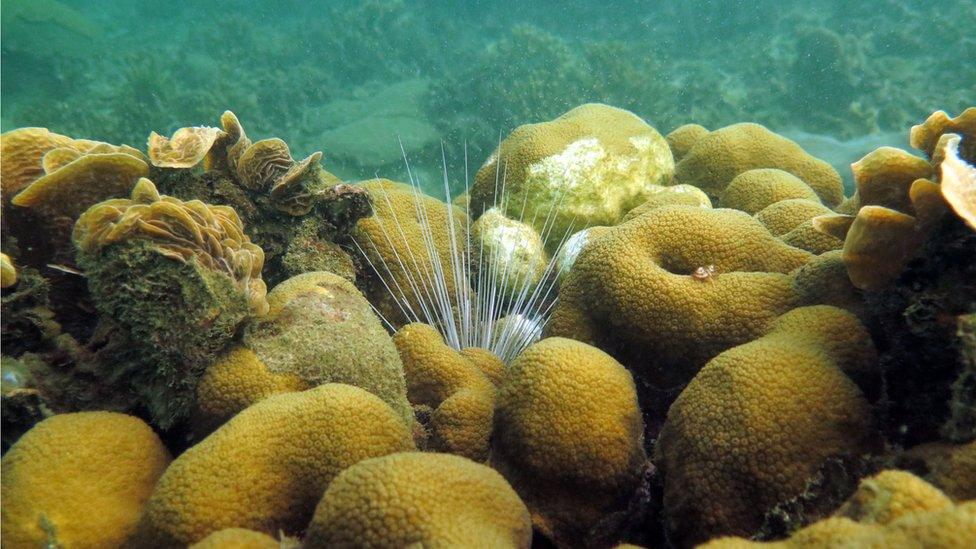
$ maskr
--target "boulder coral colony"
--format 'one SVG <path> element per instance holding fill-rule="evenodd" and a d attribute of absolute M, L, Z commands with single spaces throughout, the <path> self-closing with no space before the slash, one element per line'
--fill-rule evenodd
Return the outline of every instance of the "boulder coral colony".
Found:
<path fill-rule="evenodd" d="M 146 151 L 25 128 L 2 134 L 3 541 L 13 547 L 117 547 L 546 546 L 753 547 L 961 547 L 976 540 L 976 399 L 976 107 L 952 117 L 940 111 L 910 129 L 911 151 L 880 147 L 852 165 L 856 191 L 845 197 L 840 173 L 790 140 L 758 124 L 683 125 L 665 136 L 628 110 L 587 103 L 551 121 L 520 126 L 487 159 L 464 194 L 444 201 L 422 193 L 416 181 L 343 182 L 322 168 L 322 152 L 296 161 L 282 139 L 250 140 L 234 113 L 223 113 L 220 126 L 183 128 L 169 137 L 151 133 Z"/>

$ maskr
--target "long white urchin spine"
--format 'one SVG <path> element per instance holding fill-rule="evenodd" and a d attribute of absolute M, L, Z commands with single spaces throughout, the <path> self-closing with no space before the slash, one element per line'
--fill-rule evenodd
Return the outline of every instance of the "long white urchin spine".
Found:
<path fill-rule="evenodd" d="M 548 261 L 538 283 L 527 269 L 515 274 L 510 272 L 509 262 L 502 261 L 500 245 L 487 254 L 481 238 L 476 249 L 472 244 L 472 225 L 470 203 L 466 205 L 465 235 L 458 234 L 457 220 L 451 202 L 450 185 L 444 153 L 442 147 L 443 185 L 449 228 L 450 257 L 445 262 L 438 251 L 423 194 L 404 152 L 404 159 L 413 196 L 416 220 L 420 226 L 423 249 L 413 250 L 386 190 L 382 189 L 374 199 L 385 203 L 392 216 L 392 228 L 378 215 L 376 220 L 386 246 L 392 251 L 393 266 L 388 263 L 370 237 L 366 243 L 353 241 L 407 320 L 414 322 L 423 322 L 436 328 L 452 348 L 480 347 L 488 350 L 507 363 L 539 338 L 557 300 L 555 289 L 559 269 L 554 253 Z M 509 211 L 505 177 L 499 161 L 496 171 L 494 207 L 503 212 Z M 563 194 L 557 193 L 545 214 L 541 237 L 543 242 L 549 239 Z M 534 208 L 527 224 L 534 227 L 539 220 L 540 208 Z M 465 192 L 470 189 L 467 152 L 465 148 Z M 523 199 L 518 221 L 525 223 L 526 203 Z M 374 307 L 381 319 L 392 331 L 396 327 Z M 571 229 L 559 237 L 559 247 L 569 237 Z M 366 251 L 370 247 L 378 261 L 374 262 Z M 394 274 L 394 268 L 404 275 L 402 282 Z M 416 298 L 416 308 L 408 297 L 408 292 Z M 510 291 L 508 282 L 514 282 L 515 291 Z"/>

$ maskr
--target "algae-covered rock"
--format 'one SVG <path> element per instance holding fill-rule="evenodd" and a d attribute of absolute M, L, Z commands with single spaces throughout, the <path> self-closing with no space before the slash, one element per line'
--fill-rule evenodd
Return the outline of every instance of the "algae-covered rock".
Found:
<path fill-rule="evenodd" d="M 94 304 L 104 320 L 110 320 L 120 331 L 118 338 L 124 341 L 134 362 L 104 361 L 102 376 L 138 394 L 156 423 L 165 429 L 187 416 L 199 377 L 236 334 L 248 316 L 268 309 L 260 274 L 264 254 L 243 235 L 241 223 L 232 209 L 195 202 L 184 202 L 157 194 L 152 184 L 144 179 L 134 190 L 132 199 L 118 199 L 96 205 L 79 218 L 73 237 L 79 248 L 78 262 L 84 269 Z"/>
<path fill-rule="evenodd" d="M 347 280 L 329 272 L 310 272 L 292 278 L 278 285 L 268 296 L 270 312 L 248 326 L 239 345 L 234 346 L 207 370 L 197 391 L 196 418 L 199 429 L 205 431 L 217 426 L 248 406 L 272 394 L 305 389 L 326 383 L 344 383 L 362 388 L 378 396 L 393 407 L 407 425 L 413 424 L 413 413 L 408 401 L 403 366 L 390 337 L 360 292 Z"/>

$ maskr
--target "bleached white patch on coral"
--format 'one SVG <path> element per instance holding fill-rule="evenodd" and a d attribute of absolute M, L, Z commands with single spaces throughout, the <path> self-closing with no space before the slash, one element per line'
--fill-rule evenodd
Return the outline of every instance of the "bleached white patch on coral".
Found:
<path fill-rule="evenodd" d="M 629 138 L 629 141 L 636 150 L 640 152 L 644 152 L 650 150 L 653 145 L 653 142 L 649 136 L 633 136 Z"/>
<path fill-rule="evenodd" d="M 568 273 L 583 249 L 590 239 L 590 227 L 577 232 L 570 237 L 563 245 L 558 252 L 556 259 L 559 270 L 560 276 L 563 277 Z"/>
<path fill-rule="evenodd" d="M 568 145 L 560 152 L 545 158 L 538 162 L 529 166 L 528 171 L 530 176 L 543 180 L 550 186 L 566 191 L 570 191 L 583 185 L 591 178 L 595 169 L 607 155 L 606 150 L 597 138 L 591 137 L 577 140 Z"/>

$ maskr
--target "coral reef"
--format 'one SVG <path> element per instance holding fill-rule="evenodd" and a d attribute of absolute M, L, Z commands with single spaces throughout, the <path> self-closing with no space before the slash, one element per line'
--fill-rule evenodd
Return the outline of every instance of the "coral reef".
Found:
<path fill-rule="evenodd" d="M 656 447 L 656 460 L 663 473 L 665 521 L 673 539 L 681 546 L 702 542 L 718 534 L 750 535 L 761 525 L 765 511 L 803 491 L 807 481 L 829 457 L 866 451 L 872 422 L 870 406 L 850 377 L 873 367 L 876 355 L 868 333 L 854 316 L 827 305 L 795 309 L 778 318 L 764 336 L 721 353 L 706 364 L 672 404 Z"/>
<path fill-rule="evenodd" d="M 297 533 L 308 524 L 320 495 L 341 470 L 363 459 L 413 449 L 410 433 L 399 415 L 377 397 L 361 389 L 341 384 L 326 384 L 307 391 L 271 396 L 242 411 L 208 437 L 179 456 L 166 471 L 150 496 L 133 542 L 161 547 L 182 546 L 199 541 L 214 532 L 229 527 L 242 527 L 272 535 L 281 530 L 290 534 Z"/>
<path fill-rule="evenodd" d="M 736 176 L 748 170 L 763 168 L 779 169 L 791 173 L 809 186 L 827 206 L 837 206 L 843 198 L 843 186 L 839 175 L 830 165 L 809 155 L 793 142 L 757 124 L 740 123 L 715 130 L 700 138 L 675 167 L 674 182 L 696 185 L 715 199 L 726 189 Z"/>
<path fill-rule="evenodd" d="M 310 272 L 292 278 L 280 284 L 268 295 L 269 313 L 255 320 L 246 328 L 240 344 L 235 345 L 206 370 L 196 391 L 195 421 L 200 432 L 210 430 L 249 406 L 270 395 L 310 388 L 325 383 L 343 383 L 362 388 L 378 396 L 390 405 L 408 425 L 413 424 L 413 412 L 408 401 L 403 367 L 392 342 L 362 294 L 347 280 L 328 272 Z"/>
<path fill-rule="evenodd" d="M 606 515 L 623 512 L 633 491 L 637 489 L 646 457 L 642 444 L 643 428 L 634 382 L 625 368 L 599 349 L 569 339 L 547 338 L 529 347 L 509 367 L 498 393 L 492 463 L 506 477 L 528 506 L 535 528 L 558 543 L 583 544 Z"/>
<path fill-rule="evenodd" d="M 709 359 L 725 349 L 750 340 L 763 333 L 774 318 L 796 306 L 800 297 L 788 273 L 810 260 L 811 254 L 783 243 L 768 232 L 762 224 L 743 212 L 727 209 L 714 210 L 691 206 L 666 206 L 652 210 L 615 227 L 583 249 L 561 287 L 559 300 L 545 333 L 580 340 L 604 349 L 641 377 L 663 388 L 687 381 Z M 712 266 L 717 275 L 703 281 L 693 275 L 697 269 Z"/>
<path fill-rule="evenodd" d="M 520 548 L 528 548 L 531 543 L 531 524 L 528 511 L 511 486 L 494 470 L 461 457 L 445 454 L 409 452 L 363 460 L 339 474 L 330 484 L 316 510 L 304 542 L 306 547 L 359 546 L 452 546 L 477 545 Z"/>
<path fill-rule="evenodd" d="M 394 342 L 402 360 L 407 382 L 407 393 L 411 404 L 430 407 L 429 427 L 431 434 L 430 447 L 437 451 L 457 454 L 476 461 L 485 461 L 488 456 L 495 401 L 495 389 L 491 377 L 498 377 L 504 366 L 498 358 L 488 353 L 478 353 L 476 348 L 455 351 L 445 344 L 442 336 L 433 328 L 425 324 L 413 323 L 400 328 L 394 337 Z"/>
<path fill-rule="evenodd" d="M 138 418 L 110 412 L 82 412 L 54 416 L 39 423 L 16 442 L 3 457 L 2 499 L 3 503 L 2 523 L 4 542 L 15 546 L 86 547 L 120 547 L 135 529 L 143 508 L 155 484 L 170 462 L 170 455 L 152 429 Z"/>
<path fill-rule="evenodd" d="M 600 104 L 586 104 L 571 110 L 552 121 L 521 126 L 511 133 L 478 171 L 470 192 L 471 208 L 476 216 L 493 206 L 500 207 L 505 215 L 519 219 L 532 219 L 532 225 L 542 234 L 550 235 L 545 245 L 553 253 L 563 238 L 586 226 L 614 224 L 628 211 L 642 202 L 650 194 L 649 185 L 669 184 L 674 170 L 673 160 L 666 142 L 658 132 L 633 113 Z"/>
<path fill-rule="evenodd" d="M 112 75 L 121 90 L 39 90 L 36 105 L 64 100 L 40 114 L 4 86 L 4 127 L 29 115 L 52 128 L 24 127 L 1 135 L 2 236 L 0 292 L 3 540 L 17 546 L 316 547 L 347 545 L 670 547 L 970 546 L 976 532 L 976 226 L 975 109 L 935 75 L 970 26 L 939 13 L 910 18 L 895 32 L 865 7 L 851 6 L 841 27 L 828 7 L 814 13 L 748 8 L 727 17 L 692 0 L 613 27 L 606 7 L 524 8 L 544 16 L 535 27 L 493 5 L 479 6 L 483 35 L 469 32 L 464 7 L 448 14 L 396 0 L 372 0 L 310 16 L 305 5 L 278 11 L 267 37 L 246 16 L 193 5 L 184 10 L 221 22 L 217 33 L 160 35 L 162 17 L 150 7 L 132 6 L 155 53 Z M 40 15 L 18 2 L 4 8 L 4 76 L 31 64 L 66 84 L 125 59 L 126 31 L 113 19 L 114 56 L 60 57 L 7 40 L 7 23 L 103 40 L 81 15 L 47 0 Z M 912 43 L 932 67 L 875 59 L 884 40 L 897 42 L 937 27 L 939 38 Z M 136 143 L 121 125 L 153 121 L 144 150 L 53 133 L 91 127 L 82 135 Z M 475 133 L 468 154 L 481 164 L 470 186 L 459 165 L 460 127 Z M 676 36 L 663 22 L 700 15 L 680 38 L 688 51 L 660 56 Z M 164 55 L 206 45 L 212 55 L 187 58 L 179 82 Z M 249 133 L 230 110 L 213 126 L 193 126 L 226 102 L 247 117 Z M 560 34 L 556 29 L 584 12 L 594 36 Z M 827 160 L 806 145 L 820 138 L 846 149 Z M 313 38 L 329 59 L 294 61 Z M 919 114 L 938 91 L 939 103 L 961 114 Z M 749 37 L 769 47 L 745 47 L 736 34 L 762 20 Z M 408 38 L 426 50 L 413 56 L 390 46 Z M 251 81 L 287 81 L 289 89 L 252 90 Z M 415 165 L 441 157 L 443 176 Z M 322 166 L 339 173 L 377 178 L 345 182 Z M 717 60 L 708 39 L 727 37 Z M 385 53 L 358 56 L 359 42 Z M 834 82 L 830 90 L 805 84 L 819 78 Z M 611 38 L 639 28 L 632 42 Z M 797 92 L 773 102 L 777 87 Z M 912 14 L 908 1 L 885 4 Z M 965 63 L 952 74 L 976 76 Z M 664 138 L 653 126 L 677 127 Z"/>

